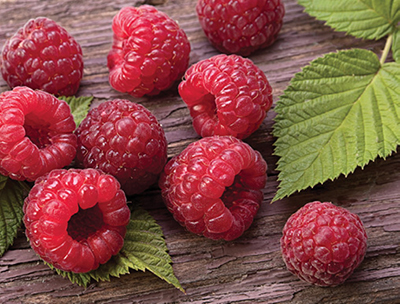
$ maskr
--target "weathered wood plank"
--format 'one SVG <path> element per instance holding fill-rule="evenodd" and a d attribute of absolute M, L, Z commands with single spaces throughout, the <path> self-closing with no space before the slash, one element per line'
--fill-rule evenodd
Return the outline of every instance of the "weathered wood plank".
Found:
<path fill-rule="evenodd" d="M 235 303 L 400 303 L 400 233 L 400 157 L 397 153 L 384 160 L 380 159 L 368 165 L 365 170 L 357 169 L 353 174 L 297 194 L 270 205 L 277 187 L 276 157 L 272 155 L 274 139 L 271 134 L 274 114 L 272 109 L 259 130 L 246 140 L 265 157 L 269 166 L 269 180 L 264 191 L 264 203 L 251 228 L 240 238 L 234 242 L 213 241 L 188 233 L 175 222 L 162 203 L 158 188 L 154 187 L 134 199 L 148 210 L 162 227 L 173 262 L 173 267 L 186 292 L 182 293 L 150 273 L 135 272 L 107 282 L 94 282 L 86 289 L 73 284 L 57 275 L 42 263 L 29 247 L 22 230 L 16 242 L 0 260 L 0 303 Z M 187 109 L 179 97 L 176 88 L 155 97 L 138 99 L 116 92 L 109 86 L 106 59 L 111 43 L 111 20 L 122 6 L 139 5 L 149 1 L 81 1 L 31 0 L 27 1 L 0 1 L 0 45 L 31 17 L 44 16 L 51 18 L 69 30 L 83 48 L 85 64 L 84 77 L 78 95 L 92 95 L 96 98 L 93 106 L 108 99 L 123 98 L 142 103 L 153 112 L 163 125 L 169 144 L 169 157 L 174 156 L 199 137 L 193 130 Z M 314 200 L 331 201 L 358 214 L 364 222 L 369 236 L 369 245 L 366 259 L 345 285 L 334 288 L 318 288 L 300 281 L 286 270 L 279 253 L 279 241 L 284 223 L 290 215 L 306 203 Z M 283 27 L 278 40 L 273 46 L 250 57 L 266 74 L 274 90 L 274 101 L 278 99 L 294 74 L 310 61 L 328 52 L 355 47 L 370 49 L 379 54 L 384 45 L 383 41 L 363 41 L 333 31 L 304 13 L 294 0 L 284 0 L 286 11 Z M 216 54 L 218 52 L 209 45 L 198 23 L 194 8 L 197 0 L 169 0 L 157 7 L 179 22 L 188 35 L 192 46 L 191 64 Z M 5 82 L 0 79 L 0 91 L 8 90 Z"/>

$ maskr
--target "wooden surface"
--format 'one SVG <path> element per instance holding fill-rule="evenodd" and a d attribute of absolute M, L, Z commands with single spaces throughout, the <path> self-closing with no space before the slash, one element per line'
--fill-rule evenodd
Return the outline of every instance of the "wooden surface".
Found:
<path fill-rule="evenodd" d="M 400 303 L 400 155 L 395 154 L 385 160 L 379 159 L 362 170 L 358 168 L 353 174 L 297 194 L 289 198 L 270 204 L 277 187 L 276 157 L 272 156 L 274 139 L 271 134 L 274 112 L 272 108 L 259 130 L 245 141 L 262 153 L 269 166 L 264 202 L 250 229 L 240 238 L 233 242 L 213 241 L 188 233 L 175 222 L 162 203 L 158 188 L 154 187 L 136 198 L 155 218 L 162 227 L 173 262 L 174 272 L 186 291 L 186 295 L 150 273 L 135 272 L 107 282 L 92 282 L 86 289 L 70 283 L 43 264 L 30 248 L 22 231 L 12 247 L 0 260 L 0 303 L 308 303 Z M 45 16 L 54 20 L 67 29 L 83 47 L 85 66 L 84 77 L 77 95 L 94 95 L 94 105 L 109 99 L 123 98 L 142 103 L 154 113 L 165 129 L 169 145 L 169 156 L 175 155 L 198 138 L 192 127 L 188 111 L 175 88 L 156 97 L 136 99 L 117 92 L 109 86 L 106 59 L 112 40 L 111 20 L 121 7 L 146 3 L 162 3 L 166 1 L 110 1 L 0 0 L 0 45 L 30 18 Z M 280 256 L 279 241 L 284 224 L 288 217 L 304 204 L 314 200 L 331 201 L 358 214 L 365 224 L 369 238 L 366 259 L 345 284 L 335 288 L 315 287 L 301 281 L 287 271 Z M 266 73 L 273 88 L 275 103 L 288 84 L 292 76 L 310 61 L 328 52 L 355 47 L 371 49 L 379 55 L 384 45 L 384 41 L 363 41 L 335 32 L 306 14 L 294 0 L 284 0 L 286 11 L 284 22 L 278 41 L 272 46 L 249 57 Z M 217 51 L 209 45 L 199 25 L 195 11 L 196 0 L 170 0 L 157 7 L 178 21 L 189 37 L 192 46 L 191 63 L 216 55 Z M 0 80 L 1 92 L 8 89 L 4 81 Z"/>

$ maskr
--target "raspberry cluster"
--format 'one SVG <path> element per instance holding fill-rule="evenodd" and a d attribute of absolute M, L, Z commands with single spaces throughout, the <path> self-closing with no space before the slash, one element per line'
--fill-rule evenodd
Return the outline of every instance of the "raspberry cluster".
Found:
<path fill-rule="evenodd" d="M 343 283 L 363 261 L 366 252 L 367 244 L 367 235 L 363 224 L 357 215 L 341 207 L 336 206 L 331 203 L 315 201 L 307 204 L 301 208 L 288 219 L 283 230 L 283 235 L 281 239 L 281 249 L 283 258 L 288 270 L 295 274 L 303 280 L 316 285 L 323 286 L 335 286 Z"/>
<path fill-rule="evenodd" d="M 258 210 L 263 198 L 262 190 L 265 185 L 267 177 L 266 173 L 267 165 L 260 153 L 252 149 L 249 145 L 234 137 L 228 136 L 214 136 L 204 138 L 191 144 L 179 154 L 168 162 L 160 178 L 159 185 L 162 191 L 162 195 L 167 207 L 177 221 L 191 232 L 202 235 L 211 239 L 218 239 L 233 240 L 242 235 L 249 227 Z"/>
<path fill-rule="evenodd" d="M 259 128 L 273 102 L 272 89 L 264 73 L 249 59 L 236 55 L 228 55 L 220 54 L 198 62 L 190 67 L 185 74 L 185 79 L 179 84 L 179 94 L 190 109 L 190 114 L 193 119 L 193 126 L 197 133 L 203 137 L 215 135 L 231 135 L 241 139 L 246 138 Z"/>
<path fill-rule="evenodd" d="M 188 69 L 190 44 L 184 31 L 167 15 L 148 5 L 137 7 L 125 7 L 113 18 L 112 27 L 114 35 L 112 47 L 107 57 L 110 85 L 116 90 L 138 97 L 157 94 L 169 88 L 185 74 L 185 79 L 179 84 L 179 93 L 190 110 L 194 128 L 203 138 L 193 143 L 167 163 L 167 141 L 162 127 L 152 113 L 142 105 L 125 99 L 108 100 L 92 108 L 77 129 L 69 105 L 52 95 L 73 95 L 77 92 L 83 72 L 82 49 L 69 33 L 53 21 L 43 17 L 31 20 L 6 42 L 1 57 L 1 71 L 4 78 L 13 89 L 0 95 L 0 173 L 15 179 L 35 182 L 24 204 L 24 223 L 31 246 L 43 260 L 64 271 L 88 272 L 105 263 L 122 248 L 130 214 L 125 195 L 136 195 L 158 182 L 166 205 L 178 222 L 192 232 L 213 239 L 233 240 L 241 236 L 251 225 L 263 199 L 262 191 L 267 179 L 267 165 L 260 153 L 241 140 L 258 129 L 272 105 L 272 89 L 264 73 L 249 59 L 236 55 L 221 54 L 194 64 Z M 251 2 L 235 6 L 242 10 L 253 11 L 260 10 L 262 5 Z M 275 38 L 267 38 L 260 46 L 244 47 L 246 52 L 269 44 Z M 276 17 L 269 17 L 274 23 L 282 13 L 280 4 L 275 4 Z M 248 19 L 246 24 L 251 27 L 268 24 Z M 278 25 L 273 25 L 271 31 L 276 37 Z M 69 170 L 62 168 L 72 165 L 77 167 Z"/>
<path fill-rule="evenodd" d="M 145 95 L 155 95 L 171 87 L 173 83 L 183 75 L 188 66 L 190 49 L 190 44 L 184 31 L 166 14 L 149 5 L 143 5 L 139 7 L 125 7 L 114 17 L 112 25 L 114 36 L 112 47 L 107 57 L 109 72 L 109 83 L 115 90 L 128 93 L 133 96 L 138 97 Z"/>
<path fill-rule="evenodd" d="M 167 143 L 163 129 L 153 114 L 143 106 L 129 101 L 116 99 L 102 103 L 97 107 L 91 110 L 76 131 L 78 142 L 77 160 L 86 168 L 97 168 L 116 177 L 127 195 L 139 194 L 156 182 L 167 160 Z"/>
<path fill-rule="evenodd" d="M 130 218 L 130 211 L 128 207 L 124 192 L 120 189 L 119 184 L 115 178 L 98 170 L 92 169 L 81 170 L 77 169 L 66 170 L 62 169 L 57 169 L 37 179 L 24 203 L 24 222 L 26 229 L 26 234 L 34 251 L 45 261 L 62 270 L 80 273 L 96 269 L 101 264 L 105 263 L 122 248 L 127 225 Z"/>
<path fill-rule="evenodd" d="M 4 45 L 0 59 L 1 72 L 4 79 L 12 89 L 17 86 L 27 86 L 33 89 L 40 89 L 59 96 L 70 96 L 76 93 L 83 75 L 83 59 L 81 47 L 76 41 L 65 29 L 49 18 L 40 17 L 35 19 L 31 19 L 10 38 Z"/>

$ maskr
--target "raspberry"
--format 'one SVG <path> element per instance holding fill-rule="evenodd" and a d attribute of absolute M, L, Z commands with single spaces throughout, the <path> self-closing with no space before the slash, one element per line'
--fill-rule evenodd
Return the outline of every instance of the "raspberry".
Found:
<path fill-rule="evenodd" d="M 167 160 L 167 143 L 164 131 L 153 114 L 143 106 L 126 100 L 117 99 L 103 103 L 92 109 L 77 129 L 78 144 L 77 161 L 85 167 L 96 168 L 116 177 L 127 195 L 137 194 L 142 192 L 155 183 Z"/>
<path fill-rule="evenodd" d="M 320 286 L 335 286 L 341 284 L 349 277 L 362 261 L 365 255 L 367 246 L 367 236 L 362 223 L 358 216 L 343 208 L 333 205 L 332 203 L 315 201 L 307 204 L 301 208 L 289 218 L 283 230 L 283 235 L 281 239 L 281 248 L 284 261 L 289 271 L 295 274 L 300 278 L 307 282 Z"/>
<path fill-rule="evenodd" d="M 249 59 L 236 55 L 228 55 L 221 54 L 201 61 L 193 65 L 186 71 L 185 78 L 179 85 L 179 94 L 190 109 L 190 114 L 193 119 L 193 127 L 199 135 L 203 137 L 215 135 L 231 135 L 241 139 L 245 138 L 257 130 L 271 107 L 273 102 L 272 89 L 264 73 Z"/>
<path fill-rule="evenodd" d="M 200 24 L 207 38 L 214 47 L 223 53 L 232 54 L 238 54 L 243 56 L 247 56 L 257 50 L 265 48 L 275 42 L 281 29 L 285 12 L 284 5 L 280 0 L 199 0 L 196 6 L 196 10 Z"/>
<path fill-rule="evenodd" d="M 39 90 L 35 91 L 27 87 L 16 87 L 11 91 L 3 92 L 0 96 L 0 174 L 19 180 L 33 181 L 40 176 L 54 169 L 69 165 L 76 155 L 77 140 L 74 131 L 76 126 L 69 105 L 64 101 L 60 100 L 48 93 Z"/>
<path fill-rule="evenodd" d="M 145 95 L 155 95 L 171 87 L 175 81 L 181 78 L 188 66 L 190 50 L 190 44 L 184 31 L 166 14 L 149 5 L 143 5 L 139 7 L 123 7 L 113 19 L 112 27 L 114 34 L 113 44 L 107 58 L 109 71 L 109 83 L 115 90 L 128 93 L 136 98 Z"/>
<path fill-rule="evenodd" d="M 112 256 L 117 254 L 123 246 L 126 227 L 130 219 L 130 213 L 124 192 L 120 188 L 119 184 L 115 178 L 98 170 L 92 169 L 72 169 L 68 170 L 57 169 L 37 179 L 24 203 L 24 215 L 23 219 L 26 229 L 26 234 L 30 241 L 31 246 L 34 250 L 43 260 L 64 271 L 70 271 L 78 273 L 96 269 L 99 265 L 107 262 Z"/>
<path fill-rule="evenodd" d="M 3 48 L 0 60 L 1 66 L 1 72 L 4 79 L 11 88 L 18 86 L 27 86 L 33 89 L 40 89 L 55 95 L 63 96 L 70 96 L 75 94 L 79 87 L 80 81 L 83 75 L 83 59 L 81 47 L 75 40 L 66 30 L 51 19 L 42 17 L 30 20 L 11 37 L 6 43 Z"/>
<path fill-rule="evenodd" d="M 262 190 L 265 185 L 267 177 L 266 173 L 267 165 L 259 152 L 254 150 L 247 144 L 232 136 L 215 136 L 203 138 L 192 143 L 178 155 L 171 159 L 165 167 L 160 177 L 159 184 L 162 191 L 162 197 L 167 207 L 177 221 L 191 232 L 213 239 L 224 239 L 228 241 L 238 238 L 251 224 L 258 210 L 263 198 Z"/>

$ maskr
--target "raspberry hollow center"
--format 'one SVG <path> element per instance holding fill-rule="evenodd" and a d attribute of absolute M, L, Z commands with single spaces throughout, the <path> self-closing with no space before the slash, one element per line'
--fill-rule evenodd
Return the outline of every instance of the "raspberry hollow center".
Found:
<path fill-rule="evenodd" d="M 207 113 L 208 117 L 214 120 L 217 120 L 217 107 L 215 99 L 215 96 L 210 93 L 206 95 L 202 98 L 203 105 L 196 105 L 193 110 L 201 112 L 203 111 L 203 112 Z"/>
<path fill-rule="evenodd" d="M 42 149 L 50 145 L 51 145 L 49 133 L 49 130 L 50 124 L 45 122 L 37 117 L 32 115 L 29 115 L 25 117 L 25 122 L 24 127 L 26 134 L 27 137 L 40 149 Z"/>
<path fill-rule="evenodd" d="M 221 198 L 226 208 L 231 209 L 229 208 L 233 207 L 235 201 L 239 198 L 240 198 L 240 193 L 245 190 L 245 188 L 241 181 L 241 177 L 239 172 L 239 174 L 235 176 L 235 178 L 234 182 L 231 186 L 227 187 L 226 188 Z"/>
<path fill-rule="evenodd" d="M 103 215 L 97 204 L 95 206 L 90 208 L 86 209 L 79 208 L 79 211 L 72 216 L 68 223 L 67 231 L 71 238 L 79 242 L 87 239 L 94 234 L 102 227 L 104 223 L 103 219 Z"/>

